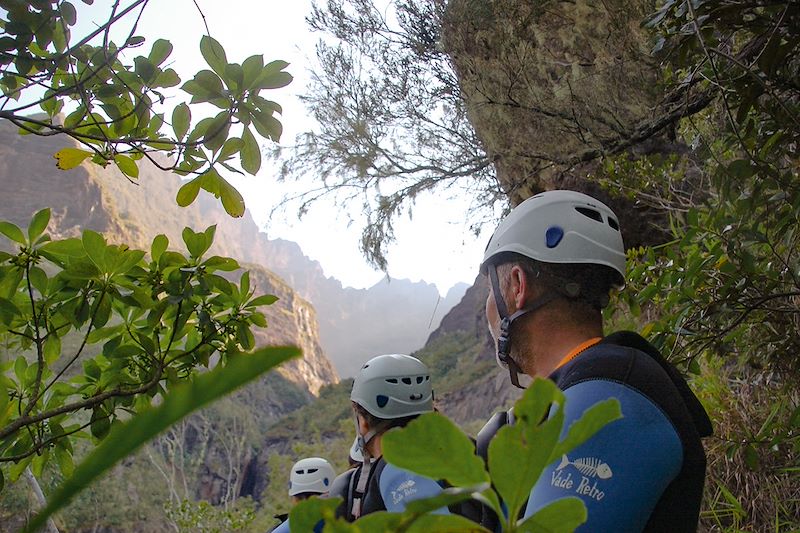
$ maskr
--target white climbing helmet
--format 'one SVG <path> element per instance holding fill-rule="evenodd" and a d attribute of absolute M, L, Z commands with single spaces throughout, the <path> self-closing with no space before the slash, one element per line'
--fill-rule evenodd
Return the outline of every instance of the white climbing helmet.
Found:
<path fill-rule="evenodd" d="M 433 408 L 433 395 L 430 374 L 425 364 L 411 356 L 399 354 L 390 354 L 375 357 L 366 362 L 355 377 L 351 394 L 351 400 L 360 405 L 375 417 L 382 419 L 395 419 L 430 412 Z"/>
<path fill-rule="evenodd" d="M 290 476 L 289 491 L 289 495 L 293 496 L 304 493 L 312 493 L 323 494 L 328 492 L 335 477 L 335 473 L 333 468 L 328 461 L 323 458 L 317 457 L 312 457 L 299 460 L 293 465 Z"/>
<path fill-rule="evenodd" d="M 626 258 L 618 220 L 609 207 L 594 198 L 578 192 L 565 190 L 555 190 L 541 193 L 527 199 L 516 207 L 499 225 L 487 245 L 481 267 L 481 272 L 486 273 L 486 266 L 501 254 L 513 252 L 537 261 L 549 263 L 598 264 L 610 267 L 620 274 L 618 286 L 624 285 Z"/>

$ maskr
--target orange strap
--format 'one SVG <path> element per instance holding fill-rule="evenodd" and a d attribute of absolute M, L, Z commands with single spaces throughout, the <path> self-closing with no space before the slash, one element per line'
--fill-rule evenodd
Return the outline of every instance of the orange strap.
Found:
<path fill-rule="evenodd" d="M 583 342 L 576 347 L 567 354 L 559 363 L 556 368 L 557 369 L 561 367 L 576 357 L 582 352 L 600 342 L 603 339 L 600 337 L 595 337 L 587 340 Z"/>

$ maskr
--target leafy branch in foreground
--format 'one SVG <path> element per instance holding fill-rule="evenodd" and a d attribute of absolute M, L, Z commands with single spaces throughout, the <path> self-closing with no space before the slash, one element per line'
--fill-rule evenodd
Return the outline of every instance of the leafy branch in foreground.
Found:
<path fill-rule="evenodd" d="M 145 252 L 107 243 L 102 235 L 87 229 L 81 238 L 54 240 L 44 233 L 51 213 L 47 208 L 35 214 L 26 233 L 12 223 L 0 222 L 0 232 L 19 247 L 15 255 L 0 251 L 0 338 L 5 352 L 0 364 L 0 461 L 13 483 L 29 465 L 37 478 L 49 461 L 55 460 L 66 479 L 73 475 L 73 443 L 79 438 L 104 439 L 119 419 L 146 409 L 202 367 L 224 367 L 241 353 L 255 348 L 251 326 L 266 326 L 265 316 L 257 309 L 276 300 L 272 295 L 253 296 L 246 271 L 237 285 L 219 274 L 240 268 L 235 260 L 218 256 L 204 257 L 214 238 L 215 226 L 198 233 L 186 228 L 182 234 L 189 256 L 167 249 L 169 241 L 163 234 L 153 240 L 148 263 Z"/>
<path fill-rule="evenodd" d="M 503 532 L 526 531 L 571 532 L 586 520 L 587 512 L 582 500 L 574 497 L 562 498 L 548 505 L 529 517 L 521 520 L 516 519 L 545 467 L 583 443 L 608 423 L 621 417 L 619 402 L 614 399 L 603 401 L 586 410 L 580 419 L 571 425 L 563 439 L 565 396 L 550 380 L 537 379 L 513 408 L 517 423 L 501 428 L 489 446 L 488 467 L 475 453 L 473 443 L 456 425 L 437 413 L 423 414 L 403 428 L 391 430 L 384 435 L 382 442 L 384 458 L 394 465 L 433 479 L 443 480 L 450 487 L 436 497 L 411 502 L 403 513 L 380 512 L 367 515 L 351 524 L 334 517 L 340 499 L 309 500 L 296 506 L 289 515 L 292 532 L 310 531 L 319 520 L 325 520 L 325 531 L 349 532 L 368 531 L 440 532 L 489 531 L 462 516 L 430 514 L 435 510 L 471 499 L 477 500 L 497 514 Z M 552 406 L 558 406 L 546 420 Z"/>
<path fill-rule="evenodd" d="M 125 54 L 143 45 L 146 39 L 136 34 L 138 20 L 150 0 L 135 0 L 124 6 L 115 1 L 106 21 L 87 35 L 73 38 L 72 31 L 79 13 L 69 1 L 0 2 L 0 97 L 0 117 L 18 126 L 20 133 L 47 136 L 65 133 L 83 147 L 67 147 L 55 153 L 58 168 L 71 169 L 88 159 L 104 167 L 113 162 L 128 179 L 138 178 L 138 161 L 145 157 L 161 169 L 195 177 L 180 190 L 177 200 L 182 207 L 193 202 L 201 188 L 220 198 L 228 214 L 242 217 L 245 203 L 236 189 L 220 175 L 220 170 L 256 175 L 261 165 L 261 154 L 256 135 L 276 141 L 281 137 L 282 125 L 274 116 L 282 107 L 262 96 L 261 91 L 283 87 L 292 81 L 285 61 L 264 62 L 262 55 L 253 55 L 240 64 L 229 62 L 221 44 L 207 34 L 201 38 L 200 50 L 208 66 L 179 88 L 191 98 L 189 104 L 209 104 L 220 111 L 193 123 L 190 105 L 182 101 L 170 111 L 163 105 L 182 81 L 168 61 L 174 46 L 165 39 L 155 39 L 148 54 L 128 59 Z M 133 20 L 122 44 L 113 42 L 111 35 L 123 22 Z M 230 163 L 238 154 L 239 169 Z M 153 157 L 159 153 L 169 155 L 171 159 Z M 46 116 L 32 114 L 42 110 Z"/>

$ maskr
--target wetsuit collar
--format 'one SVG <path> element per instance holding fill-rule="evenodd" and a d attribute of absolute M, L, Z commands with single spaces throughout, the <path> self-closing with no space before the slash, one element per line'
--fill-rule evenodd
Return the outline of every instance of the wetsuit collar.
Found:
<path fill-rule="evenodd" d="M 581 343 L 574 348 L 568 353 L 567 353 L 553 370 L 553 371 L 557 370 L 579 355 L 584 351 L 593 346 L 599 343 L 602 339 L 602 337 L 595 337 L 587 340 Z"/>

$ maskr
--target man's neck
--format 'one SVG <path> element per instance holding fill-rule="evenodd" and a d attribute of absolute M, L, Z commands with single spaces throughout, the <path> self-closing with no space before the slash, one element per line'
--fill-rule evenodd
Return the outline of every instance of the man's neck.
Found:
<path fill-rule="evenodd" d="M 373 437 L 367 445 L 367 450 L 371 457 L 378 458 L 382 456 L 381 437 L 383 435 L 379 434 Z"/>
<path fill-rule="evenodd" d="M 546 324 L 541 321 L 531 321 L 524 324 L 524 331 L 518 332 L 514 342 L 514 359 L 519 362 L 523 371 L 530 376 L 546 378 L 557 368 L 559 364 L 570 352 L 581 344 L 593 338 L 603 336 L 602 327 L 591 326 L 577 327 L 567 327 L 554 324 Z M 520 337 L 524 342 L 516 342 Z"/>

